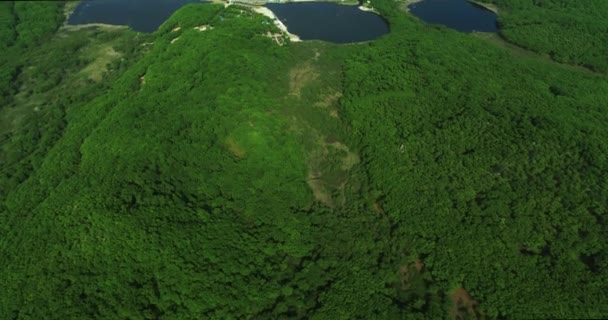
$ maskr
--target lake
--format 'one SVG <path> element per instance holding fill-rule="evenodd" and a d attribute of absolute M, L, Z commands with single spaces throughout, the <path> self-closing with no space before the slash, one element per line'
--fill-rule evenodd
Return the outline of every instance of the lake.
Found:
<path fill-rule="evenodd" d="M 410 13 L 431 24 L 441 24 L 453 29 L 463 32 L 498 32 L 498 26 L 496 14 L 478 5 L 472 3 L 466 0 L 427 0 L 420 2 L 408 6 Z"/>
<path fill-rule="evenodd" d="M 371 12 L 362 11 L 356 6 L 339 5 L 334 3 L 314 2 L 302 2 L 300 3 L 272 4 L 266 5 L 287 28 L 289 32 L 297 35 L 303 40 L 321 40 L 336 43 L 350 43 L 366 41 L 375 39 L 391 31 L 386 21 L 380 16 Z"/>
<path fill-rule="evenodd" d="M 134 30 L 144 32 L 153 32 L 173 14 L 177 10 L 181 7 L 189 3 L 199 3 L 202 1 L 196 0 L 82 0 L 68 20 L 68 24 L 76 25 L 77 24 L 100 23 L 116 25 L 127 25 Z"/>

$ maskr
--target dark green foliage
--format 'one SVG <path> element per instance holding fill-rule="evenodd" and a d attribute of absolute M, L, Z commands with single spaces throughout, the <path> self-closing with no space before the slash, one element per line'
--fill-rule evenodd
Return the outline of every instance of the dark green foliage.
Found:
<path fill-rule="evenodd" d="M 349 319 L 532 318 L 606 318 L 607 312 L 606 204 L 608 200 L 607 123 L 608 83 L 606 76 L 568 68 L 539 59 L 517 58 L 473 36 L 428 26 L 397 10 L 394 1 L 379 1 L 372 4 L 390 20 L 392 33 L 374 42 L 347 46 L 308 42 L 280 46 L 264 35 L 278 31 L 267 19 L 239 6 L 189 5 L 177 12 L 152 36 L 130 32 L 85 30 L 59 34 L 9 61 L 26 61 L 28 66 L 6 83 L 13 87 L 2 116 L 21 109 L 24 117 L 3 129 L 0 153 L 0 266 L 0 319 L 285 319 Z M 87 73 L 109 47 L 122 55 L 106 64 L 103 76 L 95 82 Z M 21 31 L 13 34 L 13 49 L 23 39 L 41 39 Z M 50 5 L 40 17 L 53 22 L 55 9 Z M 31 28 L 43 34 L 51 28 Z"/>
<path fill-rule="evenodd" d="M 608 72 L 608 26 L 605 21 L 608 10 L 608 2 L 603 0 L 586 0 L 582 1 L 560 0 L 545 0 L 541 1 L 525 0 L 487 0 L 498 5 L 500 9 L 499 20 L 501 28 L 500 32 L 506 39 L 533 51 L 547 55 L 558 61 L 587 67 L 594 70 L 604 72 Z"/>
<path fill-rule="evenodd" d="M 18 36 L 19 45 L 29 47 L 39 44 L 42 41 L 47 40 L 47 37 L 53 34 L 64 19 L 63 12 L 63 2 L 57 1 L 14 1 L 14 12 L 16 17 L 19 22 L 16 29 Z"/>
<path fill-rule="evenodd" d="M 0 2 L 0 49 L 5 49 L 9 47 L 14 43 L 16 36 L 16 32 L 15 28 L 17 21 L 14 11 L 14 5 L 12 1 Z"/>
<path fill-rule="evenodd" d="M 26 48 L 35 46 L 53 34 L 64 19 L 62 10 L 63 6 L 63 2 L 43 1 L 36 2 L 18 1 L 0 2 L 0 51 L 2 51 L 0 58 L 0 99 L 0 109 L 10 102 L 10 98 L 15 92 L 16 88 L 16 79 L 23 64 L 23 55 L 28 49 Z"/>
<path fill-rule="evenodd" d="M 608 175 L 607 148 L 608 134 L 605 129 L 608 83 L 605 77 L 557 68 L 537 61 L 515 61 L 505 53 L 496 51 L 466 35 L 428 30 L 424 33 L 396 32 L 373 44 L 347 63 L 342 111 L 360 138 L 371 187 L 382 195 L 382 206 L 394 223 L 395 237 L 410 245 L 414 255 L 422 257 L 433 276 L 433 281 L 447 291 L 463 286 L 482 302 L 480 309 L 486 316 L 515 318 L 536 317 L 584 317 L 588 314 L 606 315 L 606 275 L 597 266 L 606 264 L 605 226 Z M 582 306 L 569 301 L 585 301 Z"/>

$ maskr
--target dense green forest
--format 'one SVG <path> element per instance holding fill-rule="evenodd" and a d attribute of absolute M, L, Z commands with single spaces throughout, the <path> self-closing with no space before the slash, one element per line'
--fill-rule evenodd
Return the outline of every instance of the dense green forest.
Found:
<path fill-rule="evenodd" d="M 313 41 L 280 45 L 266 34 L 279 32 L 267 18 L 237 6 L 194 4 L 181 8 L 153 34 L 140 34 L 126 29 L 66 28 L 62 2 L 0 2 L 2 78 L 0 115 L 0 277 L 4 284 L 0 299 L 0 319 L 439 319 L 608 318 L 608 269 L 606 216 L 608 209 L 608 129 L 608 78 L 604 73 L 573 69 L 542 59 L 521 57 L 471 35 L 425 24 L 400 10 L 401 2 L 374 0 L 373 5 L 390 23 L 391 33 L 377 40 L 352 46 Z M 605 72 L 605 62 L 598 56 L 608 44 L 592 28 L 608 28 L 608 22 L 557 25 L 563 21 L 582 21 L 607 10 L 598 0 L 594 11 L 566 1 L 497 0 L 504 37 L 531 50 L 549 54 L 558 61 Z M 579 55 L 568 42 L 589 38 L 587 55 Z M 524 12 L 532 13 L 548 24 L 525 27 Z M 558 34 L 564 37 L 542 45 L 529 39 Z"/>
<path fill-rule="evenodd" d="M 484 0 L 484 2 L 497 4 L 500 8 L 499 20 L 501 29 L 500 33 L 505 38 L 526 48 L 549 56 L 558 61 L 587 67 L 595 71 L 608 72 L 608 25 L 605 18 L 608 11 L 608 1 L 600 0 L 581 0 L 577 1 L 567 0 Z"/>

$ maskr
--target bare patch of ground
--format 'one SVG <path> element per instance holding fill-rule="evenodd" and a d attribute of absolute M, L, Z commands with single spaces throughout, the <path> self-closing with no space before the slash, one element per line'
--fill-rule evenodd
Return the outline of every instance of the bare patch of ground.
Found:
<path fill-rule="evenodd" d="M 230 137 L 227 137 L 225 141 L 229 151 L 235 156 L 238 158 L 242 158 L 246 155 L 246 151 L 244 148 L 234 141 L 234 139 Z"/>
<path fill-rule="evenodd" d="M 449 296 L 453 303 L 453 306 L 450 312 L 450 316 L 454 319 L 464 319 L 473 318 L 477 319 L 481 316 L 475 309 L 479 303 L 477 301 L 473 300 L 469 293 L 463 288 L 459 287 Z"/>
<path fill-rule="evenodd" d="M 342 93 L 338 91 L 336 91 L 331 93 L 321 96 L 321 100 L 315 103 L 314 106 L 320 108 L 327 109 L 330 116 L 330 117 L 335 118 L 339 118 L 338 114 L 338 110 L 333 107 L 337 104 L 337 101 L 342 97 Z"/>
<path fill-rule="evenodd" d="M 327 145 L 330 146 L 338 150 L 342 151 L 346 154 L 341 160 L 342 163 L 340 168 L 345 171 L 349 170 L 357 164 L 358 164 L 360 160 L 358 155 L 355 153 L 350 151 L 348 147 L 340 142 L 335 142 L 331 143 Z"/>
<path fill-rule="evenodd" d="M 309 155 L 309 174 L 307 182 L 313 193 L 316 200 L 329 207 L 334 207 L 336 201 L 332 197 L 333 192 L 344 188 L 348 178 L 347 172 L 360 162 L 359 157 L 356 153 L 351 151 L 346 145 L 338 141 L 333 138 L 329 139 L 319 135 L 317 138 L 315 149 Z M 335 163 L 340 165 L 338 166 L 332 165 Z"/>
<path fill-rule="evenodd" d="M 378 202 L 376 201 L 375 200 L 372 207 L 375 212 L 384 215 L 385 213 L 385 212 Z"/>
<path fill-rule="evenodd" d="M 285 43 L 282 34 L 278 33 L 275 33 L 267 32 L 265 36 L 271 39 L 276 42 L 279 46 L 283 46 Z"/>
<path fill-rule="evenodd" d="M 326 206 L 333 208 L 334 207 L 334 203 L 332 199 L 331 194 L 326 188 L 321 178 L 321 174 L 312 170 L 309 173 L 307 180 L 307 183 L 313 193 L 314 198 Z"/>
<path fill-rule="evenodd" d="M 318 49 L 315 49 L 314 52 L 315 52 L 315 56 L 313 58 L 314 61 L 318 61 L 318 60 L 321 55 L 321 54 Z"/>
<path fill-rule="evenodd" d="M 408 263 L 400 266 L 398 273 L 400 290 L 406 290 L 410 289 L 415 278 L 419 277 L 424 270 L 424 263 L 420 258 L 415 260 Z"/>
<path fill-rule="evenodd" d="M 213 29 L 214 28 L 208 25 L 202 25 L 200 26 L 194 27 L 194 30 L 196 30 L 200 32 L 203 32 L 204 31 Z"/>
<path fill-rule="evenodd" d="M 295 96 L 300 97 L 302 89 L 307 85 L 315 80 L 319 77 L 319 73 L 315 69 L 310 63 L 306 63 L 297 66 L 293 68 L 290 72 L 289 77 L 290 81 L 289 85 L 290 87 L 289 94 Z"/>
<path fill-rule="evenodd" d="M 330 107 L 335 104 L 338 100 L 338 99 L 342 97 L 342 92 L 336 91 L 331 93 L 322 96 L 320 101 L 317 102 L 313 105 L 316 107 L 326 108 Z"/>

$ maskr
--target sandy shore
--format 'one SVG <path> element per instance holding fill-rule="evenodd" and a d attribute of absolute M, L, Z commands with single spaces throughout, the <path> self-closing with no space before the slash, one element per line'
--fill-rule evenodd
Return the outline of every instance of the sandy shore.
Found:
<path fill-rule="evenodd" d="M 467 0 L 470 2 L 486 9 L 496 14 L 498 14 L 498 8 L 496 5 L 483 2 L 475 0 Z"/>
<path fill-rule="evenodd" d="M 363 6 L 359 6 L 358 9 L 362 11 L 375 13 L 378 14 L 379 14 L 379 12 L 372 8 L 367 7 Z"/>
<path fill-rule="evenodd" d="M 297 35 L 293 34 L 292 34 L 288 31 L 286 26 L 281 22 L 271 10 L 265 7 L 255 7 L 253 10 L 256 12 L 266 16 L 272 19 L 277 27 L 281 30 L 287 33 L 289 37 L 291 42 L 298 42 L 302 41 Z"/>
<path fill-rule="evenodd" d="M 112 30 L 125 29 L 129 27 L 125 25 L 114 25 L 99 23 L 90 23 L 88 24 L 84 24 L 70 25 L 66 24 L 59 29 L 61 30 L 76 31 L 82 29 L 95 27 L 104 29 L 108 30 Z"/>

